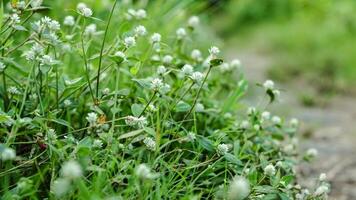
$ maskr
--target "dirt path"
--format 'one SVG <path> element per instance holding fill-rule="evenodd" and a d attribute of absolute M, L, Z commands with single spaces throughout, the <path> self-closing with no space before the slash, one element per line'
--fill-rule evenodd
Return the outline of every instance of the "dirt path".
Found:
<path fill-rule="evenodd" d="M 292 82 L 290 85 L 279 85 L 286 91 L 281 94 L 281 103 L 271 108 L 272 111 L 284 116 L 291 117 L 297 117 L 302 123 L 302 127 L 301 134 L 307 132 L 311 133 L 310 138 L 300 140 L 302 149 L 315 148 L 319 151 L 318 158 L 310 164 L 302 165 L 301 170 L 306 185 L 310 185 L 318 179 L 320 173 L 326 173 L 331 185 L 331 190 L 330 199 L 345 200 L 356 199 L 356 100 L 351 97 L 339 96 L 333 97 L 324 108 L 316 107 L 308 108 L 301 106 L 298 100 L 298 95 L 303 90 L 307 89 L 308 86 L 303 86 Z M 257 82 L 260 83 L 266 80 L 266 71 L 270 65 L 271 61 L 268 56 L 253 50 L 245 50 L 241 51 L 230 50 L 229 58 L 239 58 L 243 65 L 243 70 L 250 83 L 251 96 L 256 97 L 256 92 L 253 85 Z M 250 98 L 249 102 L 254 101 L 255 98 Z"/>

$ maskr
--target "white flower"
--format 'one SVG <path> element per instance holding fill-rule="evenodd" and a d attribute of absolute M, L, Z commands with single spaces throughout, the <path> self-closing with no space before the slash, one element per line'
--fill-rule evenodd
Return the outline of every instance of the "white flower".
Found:
<path fill-rule="evenodd" d="M 87 7 L 86 7 L 82 9 L 80 13 L 81 14 L 85 17 L 91 17 L 93 13 L 91 9 Z"/>
<path fill-rule="evenodd" d="M 188 132 L 187 136 L 187 140 L 190 142 L 194 141 L 196 138 L 196 134 L 192 132 Z"/>
<path fill-rule="evenodd" d="M 56 31 L 60 30 L 60 26 L 59 22 L 55 20 L 51 20 L 48 24 L 48 28 L 52 31 Z"/>
<path fill-rule="evenodd" d="M 16 154 L 15 150 L 14 150 L 11 148 L 5 147 L 1 153 L 1 159 L 2 161 L 13 160 L 16 158 Z"/>
<path fill-rule="evenodd" d="M 92 36 L 93 35 L 96 33 L 97 28 L 96 24 L 91 24 L 87 26 L 86 26 L 84 31 L 84 35 Z"/>
<path fill-rule="evenodd" d="M 203 104 L 199 103 L 197 103 L 195 107 L 195 111 L 198 112 L 204 112 L 204 108 L 205 109 Z"/>
<path fill-rule="evenodd" d="M 135 34 L 138 36 L 143 36 L 147 34 L 146 28 L 144 26 L 140 25 L 136 27 L 135 30 Z"/>
<path fill-rule="evenodd" d="M 161 35 L 158 33 L 154 33 L 151 37 L 151 42 L 154 43 L 159 43 L 161 40 Z"/>
<path fill-rule="evenodd" d="M 142 179 L 153 179 L 157 177 L 159 175 L 157 174 L 152 173 L 150 168 L 145 164 L 141 164 L 139 165 L 138 165 L 135 171 L 136 176 L 137 176 Z"/>
<path fill-rule="evenodd" d="M 188 26 L 192 28 L 195 28 L 199 25 L 200 21 L 199 17 L 195 16 L 191 16 L 188 21 Z"/>
<path fill-rule="evenodd" d="M 277 125 L 281 123 L 281 118 L 277 116 L 273 116 L 272 118 L 272 122 Z"/>
<path fill-rule="evenodd" d="M 18 14 L 14 13 L 15 14 L 10 15 L 10 24 L 14 25 L 20 23 L 20 16 L 19 18 Z"/>
<path fill-rule="evenodd" d="M 165 55 L 162 60 L 163 62 L 163 63 L 167 64 L 171 64 L 173 60 L 173 57 L 169 55 Z"/>
<path fill-rule="evenodd" d="M 46 140 L 48 140 L 52 142 L 52 143 L 56 141 L 57 140 L 57 136 L 55 130 L 50 128 L 51 129 L 48 129 L 46 137 Z"/>
<path fill-rule="evenodd" d="M 241 128 L 243 129 L 247 129 L 251 126 L 250 125 L 249 121 L 245 120 L 243 120 L 240 125 Z"/>
<path fill-rule="evenodd" d="M 231 200 L 242 200 L 246 198 L 249 195 L 250 191 L 250 186 L 248 180 L 243 177 L 235 177 L 230 184 L 228 192 L 228 199 Z"/>
<path fill-rule="evenodd" d="M 64 20 L 63 24 L 67 26 L 74 26 L 75 22 L 75 20 L 73 16 L 66 16 Z"/>
<path fill-rule="evenodd" d="M 201 50 L 195 49 L 193 50 L 192 50 L 191 54 L 191 58 L 196 61 L 199 61 L 199 63 L 202 59 L 202 55 L 200 51 Z"/>
<path fill-rule="evenodd" d="M 296 128 L 298 127 L 299 123 L 298 119 L 294 118 L 292 118 L 289 123 L 290 123 L 291 127 Z"/>
<path fill-rule="evenodd" d="M 49 55 L 43 55 L 40 59 L 40 65 L 43 66 L 50 66 L 55 64 L 57 62 Z"/>
<path fill-rule="evenodd" d="M 228 145 L 227 145 L 223 143 L 221 145 L 220 143 L 217 147 L 217 153 L 220 155 L 225 155 L 229 150 L 229 149 Z"/>
<path fill-rule="evenodd" d="M 83 9 L 88 7 L 87 6 L 85 3 L 80 2 L 80 3 L 77 4 L 77 10 L 80 12 L 82 12 Z"/>
<path fill-rule="evenodd" d="M 93 142 L 93 147 L 96 148 L 102 148 L 103 144 L 103 142 L 99 139 L 95 139 Z"/>
<path fill-rule="evenodd" d="M 56 197 L 60 197 L 64 195 L 69 191 L 70 187 L 70 180 L 69 180 L 65 178 L 60 178 L 54 181 L 52 187 L 51 185 L 51 190 L 55 195 Z"/>
<path fill-rule="evenodd" d="M 256 113 L 256 108 L 254 107 L 249 107 L 247 110 L 247 115 L 252 115 Z"/>
<path fill-rule="evenodd" d="M 283 162 L 282 161 L 278 161 L 276 164 L 276 166 L 282 168 L 283 166 Z"/>
<path fill-rule="evenodd" d="M 254 130 L 259 131 L 260 129 L 260 125 L 256 124 L 253 126 Z"/>
<path fill-rule="evenodd" d="M 108 88 L 104 88 L 102 91 L 103 96 L 104 95 L 108 95 L 110 93 L 110 89 Z"/>
<path fill-rule="evenodd" d="M 224 72 L 229 72 L 233 69 L 231 67 L 228 63 L 224 63 L 219 66 L 221 72 L 226 73 Z"/>
<path fill-rule="evenodd" d="M 195 83 L 200 84 L 202 82 L 203 78 L 203 74 L 200 72 L 194 72 L 190 77 Z"/>
<path fill-rule="evenodd" d="M 156 62 L 160 61 L 160 59 L 159 55 L 152 55 L 151 60 L 154 61 L 158 61 Z"/>
<path fill-rule="evenodd" d="M 184 28 L 179 28 L 178 30 L 177 28 L 176 34 L 178 39 L 183 39 L 187 34 Z"/>
<path fill-rule="evenodd" d="M 24 1 L 21 1 L 17 2 L 17 3 L 16 7 L 21 10 L 23 10 L 25 8 L 26 4 L 26 2 Z"/>
<path fill-rule="evenodd" d="M 86 118 L 87 121 L 89 122 L 90 126 L 95 126 L 97 122 L 98 117 L 96 113 L 92 112 L 90 114 L 89 112 Z"/>
<path fill-rule="evenodd" d="M 275 167 L 271 164 L 267 165 L 264 169 L 264 173 L 269 176 L 271 176 L 275 175 L 276 171 Z"/>
<path fill-rule="evenodd" d="M 71 105 L 72 104 L 71 100 L 67 99 L 66 100 L 65 99 L 63 103 L 65 107 L 67 107 Z"/>
<path fill-rule="evenodd" d="M 314 193 L 315 196 L 320 196 L 325 194 L 328 193 L 329 189 L 326 185 L 322 185 L 318 187 Z"/>
<path fill-rule="evenodd" d="M 151 83 L 151 89 L 155 91 L 157 91 L 162 88 L 164 84 L 163 83 L 161 79 L 157 78 L 156 78 L 152 80 Z"/>
<path fill-rule="evenodd" d="M 83 174 L 81 167 L 77 161 L 75 161 L 71 160 L 73 161 L 68 161 L 63 164 L 61 171 L 62 176 L 69 179 L 74 179 L 82 176 L 82 172 Z"/>
<path fill-rule="evenodd" d="M 117 51 L 117 53 L 116 51 L 114 55 L 125 60 L 126 58 L 126 57 L 125 53 L 121 51 Z"/>
<path fill-rule="evenodd" d="M 167 93 L 171 90 L 171 86 L 167 84 L 165 84 L 160 88 L 159 93 L 162 94 L 166 94 Z"/>
<path fill-rule="evenodd" d="M 142 128 L 146 126 L 148 122 L 147 121 L 146 117 L 140 116 L 142 117 L 127 116 L 125 120 L 125 123 L 130 126 L 136 126 L 140 128 Z"/>
<path fill-rule="evenodd" d="M 266 89 L 264 90 L 273 90 L 274 88 L 274 82 L 271 80 L 267 80 L 263 83 L 263 87 Z"/>
<path fill-rule="evenodd" d="M 263 113 L 262 111 L 261 117 L 263 121 L 265 121 L 269 120 L 271 115 L 270 112 L 266 111 L 264 111 Z"/>
<path fill-rule="evenodd" d="M 313 158 L 317 156 L 318 152 L 315 148 L 311 148 L 307 150 L 306 155 L 309 157 Z"/>
<path fill-rule="evenodd" d="M 0 62 L 0 72 L 3 72 L 4 71 L 6 67 L 4 63 Z"/>
<path fill-rule="evenodd" d="M 143 141 L 143 142 L 148 149 L 154 151 L 156 148 L 156 142 L 151 138 L 150 137 L 146 137 Z"/>
<path fill-rule="evenodd" d="M 124 43 L 127 48 L 134 46 L 135 46 L 136 42 L 135 38 L 130 36 L 125 38 L 124 39 Z"/>
<path fill-rule="evenodd" d="M 294 153 L 294 145 L 293 144 L 289 144 L 285 146 L 284 145 L 283 150 L 284 152 L 289 155 Z"/>
<path fill-rule="evenodd" d="M 319 177 L 319 181 L 324 182 L 322 181 L 326 181 L 327 177 L 325 173 L 321 173 Z"/>
<path fill-rule="evenodd" d="M 20 94 L 20 91 L 14 86 L 12 86 L 7 89 L 8 93 L 10 93 L 12 95 L 16 95 Z"/>
<path fill-rule="evenodd" d="M 145 19 L 147 16 L 147 14 L 145 10 L 144 9 L 140 9 L 135 12 L 135 17 L 138 19 Z"/>
<path fill-rule="evenodd" d="M 279 99 L 280 97 L 280 91 L 277 89 L 273 89 L 275 90 L 272 90 L 273 95 L 274 93 L 275 99 Z"/>
<path fill-rule="evenodd" d="M 235 59 L 231 61 L 230 66 L 233 68 L 239 69 L 241 67 L 241 63 L 240 60 L 236 59 Z"/>
<path fill-rule="evenodd" d="M 211 57 L 215 57 L 220 53 L 220 49 L 218 47 L 214 46 L 212 46 L 209 50 L 209 52 L 211 56 Z"/>
<path fill-rule="evenodd" d="M 166 70 L 165 66 L 161 65 L 159 66 L 158 66 L 157 70 L 157 74 L 160 75 L 164 75 L 165 74 L 167 70 Z"/>
<path fill-rule="evenodd" d="M 193 72 L 193 67 L 191 65 L 187 64 L 185 64 L 182 68 L 181 70 L 184 75 L 188 76 L 192 74 Z"/>
<path fill-rule="evenodd" d="M 32 8 L 36 8 L 40 7 L 43 1 L 44 0 L 32 0 L 31 3 L 30 2 Z"/>

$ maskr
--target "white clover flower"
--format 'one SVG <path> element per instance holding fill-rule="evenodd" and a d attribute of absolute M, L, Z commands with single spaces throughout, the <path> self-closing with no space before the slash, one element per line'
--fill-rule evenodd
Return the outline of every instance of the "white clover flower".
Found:
<path fill-rule="evenodd" d="M 241 64 L 240 60 L 236 59 L 235 59 L 231 61 L 230 65 L 232 68 L 236 68 L 237 69 L 241 68 Z"/>
<path fill-rule="evenodd" d="M 324 185 L 319 186 L 314 193 L 315 196 L 320 196 L 328 193 L 329 189 L 326 185 L 322 184 Z"/>
<path fill-rule="evenodd" d="M 63 164 L 61 171 L 62 176 L 69 179 L 75 179 L 81 177 L 83 173 L 80 165 L 77 161 L 71 160 L 73 161 L 68 161 Z"/>
<path fill-rule="evenodd" d="M 209 52 L 211 56 L 211 57 L 215 57 L 220 53 L 220 49 L 218 47 L 214 46 L 212 46 L 209 50 Z"/>
<path fill-rule="evenodd" d="M 151 58 L 152 61 L 156 61 L 156 62 L 160 61 L 160 59 L 159 55 L 153 55 Z"/>
<path fill-rule="evenodd" d="M 89 122 L 90 126 L 94 126 L 98 123 L 97 122 L 98 117 L 96 113 L 92 112 L 90 114 L 89 112 L 86 118 L 87 121 Z"/>
<path fill-rule="evenodd" d="M 1 153 L 1 160 L 3 161 L 14 160 L 16 158 L 16 154 L 15 150 L 14 150 L 11 148 L 5 147 Z"/>
<path fill-rule="evenodd" d="M 56 197 L 60 197 L 66 194 L 69 190 L 71 186 L 70 184 L 70 180 L 69 180 L 65 178 L 60 178 L 54 181 L 52 187 L 51 185 L 51 190 L 55 195 Z"/>
<path fill-rule="evenodd" d="M 151 83 L 151 89 L 155 91 L 157 91 L 162 88 L 164 84 L 163 83 L 161 79 L 157 78 L 156 78 L 152 80 Z"/>
<path fill-rule="evenodd" d="M 267 80 L 263 83 L 263 87 L 266 89 L 264 90 L 273 90 L 274 88 L 274 82 L 271 80 Z"/>
<path fill-rule="evenodd" d="M 154 151 L 156 148 L 156 142 L 150 137 L 146 137 L 143 141 L 143 142 L 148 149 Z"/>
<path fill-rule="evenodd" d="M 191 16 L 188 21 L 188 26 L 192 28 L 195 28 L 199 25 L 200 21 L 199 17 L 195 16 Z"/>
<path fill-rule="evenodd" d="M 135 17 L 140 20 L 141 19 L 145 19 L 147 16 L 147 14 L 145 10 L 144 9 L 140 9 L 135 12 Z"/>
<path fill-rule="evenodd" d="M 171 90 L 171 86 L 169 84 L 165 84 L 159 89 L 159 93 L 162 94 L 166 94 L 167 93 Z"/>
<path fill-rule="evenodd" d="M 194 60 L 199 62 L 202 61 L 202 53 L 199 51 L 201 50 L 195 49 L 193 50 L 192 50 L 191 54 L 191 58 Z"/>
<path fill-rule="evenodd" d="M 142 128 L 146 126 L 148 122 L 147 121 L 146 117 L 140 116 L 142 117 L 127 116 L 125 120 L 125 123 L 129 126 L 136 126 L 140 128 Z"/>
<path fill-rule="evenodd" d="M 4 63 L 0 62 L 0 72 L 3 72 L 5 70 L 6 66 Z"/>
<path fill-rule="evenodd" d="M 40 65 L 43 66 L 51 66 L 57 63 L 56 62 L 50 55 L 43 55 L 40 59 Z"/>
<path fill-rule="evenodd" d="M 282 161 L 278 161 L 276 164 L 276 166 L 282 168 L 283 166 L 283 162 Z"/>
<path fill-rule="evenodd" d="M 181 70 L 184 75 L 188 76 L 192 75 L 193 71 L 193 67 L 191 65 L 187 64 L 185 64 L 182 68 Z"/>
<path fill-rule="evenodd" d="M 32 0 L 31 3 L 30 2 L 32 8 L 36 8 L 40 7 L 43 1 L 44 0 Z"/>
<path fill-rule="evenodd" d="M 91 36 L 96 34 L 97 30 L 97 28 L 96 24 L 89 24 L 89 25 L 85 27 L 84 34 L 85 35 Z"/>
<path fill-rule="evenodd" d="M 190 77 L 196 84 L 200 84 L 202 82 L 203 78 L 203 74 L 200 72 L 194 72 Z"/>
<path fill-rule="evenodd" d="M 20 23 L 20 16 L 19 18 L 18 14 L 14 13 L 15 14 L 10 15 L 10 23 L 11 25 L 15 25 Z"/>
<path fill-rule="evenodd" d="M 72 103 L 71 100 L 67 99 L 66 100 L 65 99 L 63 103 L 65 107 L 69 107 Z"/>
<path fill-rule="evenodd" d="M 99 139 L 95 139 L 93 142 L 93 147 L 96 148 L 102 148 L 103 144 L 103 142 Z"/>
<path fill-rule="evenodd" d="M 323 182 L 326 181 L 327 177 L 325 173 L 321 173 L 319 177 L 319 181 Z"/>
<path fill-rule="evenodd" d="M 150 168 L 145 164 L 141 164 L 137 166 L 135 171 L 135 175 L 142 179 L 153 179 L 157 177 L 159 175 L 157 174 L 152 173 Z"/>
<path fill-rule="evenodd" d="M 276 171 L 275 167 L 271 164 L 267 165 L 264 169 L 264 173 L 269 176 L 271 176 L 275 175 Z"/>
<path fill-rule="evenodd" d="M 124 38 L 124 43 L 127 48 L 131 47 L 136 45 L 136 41 L 134 37 L 129 36 L 129 37 Z"/>
<path fill-rule="evenodd" d="M 46 137 L 46 140 L 48 140 L 52 142 L 52 143 L 56 141 L 57 139 L 57 135 L 55 131 L 56 130 L 49 128 L 51 129 L 48 129 Z"/>
<path fill-rule="evenodd" d="M 205 109 L 203 104 L 199 103 L 198 102 L 195 106 L 195 111 L 198 112 L 204 112 L 204 108 Z"/>
<path fill-rule="evenodd" d="M 148 110 L 154 112 L 158 111 L 157 110 L 157 109 L 154 105 L 150 104 L 148 107 Z"/>
<path fill-rule="evenodd" d="M 247 179 L 243 177 L 235 177 L 230 184 L 228 192 L 228 199 L 231 200 L 242 200 L 246 198 L 249 195 L 250 191 L 250 187 L 249 183 Z"/>
<path fill-rule="evenodd" d="M 80 3 L 77 4 L 77 11 L 82 12 L 83 9 L 88 7 L 87 6 L 85 3 L 80 2 Z"/>
<path fill-rule="evenodd" d="M 135 30 L 134 29 L 136 35 L 139 36 L 145 36 L 147 33 L 147 31 L 145 27 L 141 25 L 140 25 L 136 27 Z"/>
<path fill-rule="evenodd" d="M 60 26 L 59 22 L 55 20 L 51 20 L 48 24 L 48 28 L 52 31 L 56 31 L 60 30 Z"/>
<path fill-rule="evenodd" d="M 217 153 L 220 155 L 226 155 L 224 154 L 228 153 L 229 149 L 228 145 L 227 145 L 223 143 L 221 145 L 220 143 L 217 147 Z"/>
<path fill-rule="evenodd" d="M 272 122 L 277 125 L 280 124 L 281 124 L 281 118 L 277 116 L 273 116 L 272 118 Z"/>
<path fill-rule="evenodd" d="M 19 1 L 19 3 L 18 1 L 16 6 L 19 10 L 23 10 L 26 6 L 26 2 L 24 1 Z"/>
<path fill-rule="evenodd" d="M 8 93 L 10 93 L 12 95 L 16 95 L 20 94 L 20 91 L 16 88 L 18 87 L 12 86 L 7 89 Z"/>
<path fill-rule="evenodd" d="M 285 146 L 284 145 L 283 150 L 284 152 L 289 155 L 294 153 L 294 145 L 293 144 L 289 144 Z"/>
<path fill-rule="evenodd" d="M 185 29 L 183 28 L 179 28 L 178 30 L 177 28 L 176 34 L 178 39 L 180 40 L 184 38 L 184 36 L 185 38 L 187 34 Z"/>
<path fill-rule="evenodd" d="M 247 115 L 252 115 L 256 113 L 256 108 L 254 107 L 249 107 L 247 110 Z"/>
<path fill-rule="evenodd" d="M 110 89 L 108 88 L 104 88 L 102 91 L 103 96 L 104 95 L 108 95 L 110 93 Z"/>
<path fill-rule="evenodd" d="M 91 17 L 93 13 L 91 9 L 87 7 L 86 7 L 82 9 L 80 13 L 82 15 L 85 17 Z"/>
<path fill-rule="evenodd" d="M 163 63 L 167 64 L 171 64 L 173 60 L 173 57 L 169 55 L 165 55 L 162 60 L 163 62 Z"/>
<path fill-rule="evenodd" d="M 160 75 L 164 75 L 167 71 L 168 70 L 164 67 L 166 66 L 161 65 L 159 66 L 158 66 L 157 70 L 157 74 Z"/>
<path fill-rule="evenodd" d="M 196 134 L 192 132 L 188 132 L 187 136 L 187 140 L 190 142 L 194 142 L 192 141 L 196 140 Z"/>
<path fill-rule="evenodd" d="M 66 16 L 64 19 L 63 24 L 67 26 L 74 26 L 75 22 L 75 20 L 73 16 Z"/>
<path fill-rule="evenodd" d="M 274 93 L 275 99 L 279 99 L 280 97 L 280 91 L 277 89 L 273 89 L 275 90 L 272 90 L 273 95 Z"/>
<path fill-rule="evenodd" d="M 317 149 L 313 148 L 311 148 L 307 150 L 306 153 L 307 156 L 313 158 L 317 156 L 318 154 L 318 153 Z"/>
<path fill-rule="evenodd" d="M 228 63 L 224 63 L 219 66 L 220 70 L 222 73 L 229 72 L 233 69 L 231 67 Z"/>
<path fill-rule="evenodd" d="M 117 51 L 117 53 L 116 51 L 114 55 L 125 60 L 126 58 L 126 57 L 125 53 L 121 51 Z"/>
<path fill-rule="evenodd" d="M 158 33 L 154 33 L 151 37 L 151 43 L 159 43 L 161 40 L 161 35 Z"/>
<path fill-rule="evenodd" d="M 240 128 L 244 129 L 248 129 L 250 126 L 250 125 L 249 121 L 245 120 L 243 120 L 240 125 Z"/>
<path fill-rule="evenodd" d="M 269 120 L 271 115 L 270 112 L 266 111 L 264 111 L 263 113 L 262 111 L 261 117 L 263 121 L 265 121 Z"/>
<path fill-rule="evenodd" d="M 49 17 L 47 16 L 45 16 L 41 18 L 41 23 L 46 26 L 47 26 L 51 23 L 52 19 Z"/>
<path fill-rule="evenodd" d="M 296 128 L 299 126 L 299 122 L 298 119 L 294 118 L 292 118 L 289 123 L 291 127 Z"/>

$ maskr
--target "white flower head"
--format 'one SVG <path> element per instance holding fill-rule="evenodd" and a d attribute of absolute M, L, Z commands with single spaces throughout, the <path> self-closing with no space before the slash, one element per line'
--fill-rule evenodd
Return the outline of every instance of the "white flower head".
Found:
<path fill-rule="evenodd" d="M 125 123 L 129 126 L 135 126 L 141 128 L 145 127 L 147 124 L 148 123 L 146 117 L 140 116 L 142 117 L 127 116 L 125 120 Z"/>
<path fill-rule="evenodd" d="M 151 37 L 151 43 L 159 43 L 161 40 L 161 35 L 158 33 L 154 33 Z"/>
<path fill-rule="evenodd" d="M 151 89 L 155 91 L 156 91 L 160 90 L 163 86 L 164 85 L 161 79 L 157 78 L 156 78 L 152 80 L 151 83 Z"/>
<path fill-rule="evenodd" d="M 232 70 L 232 68 L 229 63 L 224 63 L 219 66 L 221 72 L 223 73 L 227 72 L 231 72 Z"/>
<path fill-rule="evenodd" d="M 72 103 L 71 100 L 67 99 L 63 101 L 63 103 L 65 107 L 69 107 Z"/>
<path fill-rule="evenodd" d="M 243 177 L 235 177 L 231 182 L 229 187 L 228 194 L 228 199 L 231 200 L 242 200 L 244 199 L 249 195 L 250 191 L 250 187 L 249 183 L 247 179 Z"/>
<path fill-rule="evenodd" d="M 61 171 L 62 176 L 69 179 L 75 179 L 81 177 L 83 173 L 80 165 L 77 161 L 71 160 L 73 161 L 68 161 L 63 164 Z"/>
<path fill-rule="evenodd" d="M 4 63 L 0 62 L 0 72 L 3 72 L 5 70 L 6 66 Z"/>
<path fill-rule="evenodd" d="M 270 112 L 266 111 L 265 111 L 261 113 L 261 117 L 263 121 L 265 121 L 269 120 L 271 116 Z"/>
<path fill-rule="evenodd" d="M 156 142 L 150 137 L 146 137 L 143 141 L 143 142 L 148 149 L 152 151 L 154 151 L 156 148 Z"/>
<path fill-rule="evenodd" d="M 84 34 L 85 35 L 91 36 L 96 34 L 97 30 L 97 28 L 96 24 L 89 24 L 89 25 L 85 27 Z"/>
<path fill-rule="evenodd" d="M 317 156 L 318 154 L 318 153 L 317 149 L 313 148 L 311 148 L 307 150 L 306 153 L 307 156 L 313 158 Z"/>
<path fill-rule="evenodd" d="M 203 78 L 203 74 L 200 72 L 194 72 L 190 77 L 196 84 L 200 84 L 202 82 Z"/>
<path fill-rule="evenodd" d="M 190 142 L 194 141 L 195 139 L 196 141 L 196 134 L 192 132 L 188 132 L 187 136 L 187 140 Z"/>
<path fill-rule="evenodd" d="M 55 20 L 51 20 L 48 24 L 48 26 L 49 30 L 53 31 L 57 31 L 60 30 L 60 26 L 59 22 Z"/>
<path fill-rule="evenodd" d="M 8 88 L 7 91 L 9 93 L 12 95 L 19 95 L 20 93 L 20 91 L 16 88 L 18 87 L 12 86 Z"/>
<path fill-rule="evenodd" d="M 96 113 L 92 112 L 90 114 L 89 112 L 86 118 L 87 121 L 89 122 L 90 126 L 94 126 L 98 123 L 97 122 L 98 117 Z"/>
<path fill-rule="evenodd" d="M 290 126 L 294 128 L 297 128 L 299 126 L 299 122 L 298 119 L 294 118 L 292 118 L 289 123 L 290 123 Z"/>
<path fill-rule="evenodd" d="M 103 96 L 104 95 L 108 95 L 110 93 L 110 89 L 108 88 L 104 88 L 102 91 Z"/>
<path fill-rule="evenodd" d="M 256 113 L 256 108 L 254 107 L 249 107 L 247 110 L 247 115 L 252 115 Z"/>
<path fill-rule="evenodd" d="M 140 20 L 141 19 L 145 19 L 147 16 L 147 14 L 145 10 L 144 9 L 140 9 L 135 12 L 135 17 Z"/>
<path fill-rule="evenodd" d="M 103 144 L 103 142 L 99 139 L 95 139 L 93 142 L 93 147 L 96 148 L 102 148 Z"/>
<path fill-rule="evenodd" d="M 212 46 L 209 50 L 209 52 L 212 58 L 213 57 L 214 58 L 215 57 L 220 53 L 220 49 L 218 47 L 214 46 Z"/>
<path fill-rule="evenodd" d="M 200 21 L 199 17 L 195 16 L 191 16 L 188 21 L 188 26 L 192 28 L 195 28 L 199 25 Z"/>
<path fill-rule="evenodd" d="M 263 87 L 266 89 L 264 90 L 273 90 L 274 88 L 274 82 L 271 80 L 267 80 L 263 83 Z"/>
<path fill-rule="evenodd" d="M 82 12 L 83 9 L 88 7 L 87 6 L 85 3 L 81 2 L 77 4 L 77 10 L 80 12 Z"/>
<path fill-rule="evenodd" d="M 20 23 L 20 16 L 19 18 L 18 14 L 14 13 L 15 14 L 10 15 L 10 23 L 11 25 L 15 25 Z"/>
<path fill-rule="evenodd" d="M 195 111 L 198 112 L 204 112 L 205 108 L 203 104 L 201 103 L 197 103 L 195 106 Z"/>
<path fill-rule="evenodd" d="M 127 48 L 131 47 L 136 45 L 136 41 L 134 37 L 130 36 L 125 38 L 124 39 L 124 43 Z"/>
<path fill-rule="evenodd" d="M 75 21 L 74 17 L 69 15 L 70 16 L 66 16 L 64 19 L 63 24 L 67 26 L 74 26 L 75 22 Z"/>
<path fill-rule="evenodd" d="M 52 187 L 51 185 L 51 190 L 55 195 L 57 197 L 61 197 L 66 194 L 69 190 L 71 186 L 70 180 L 69 180 L 66 178 L 60 178 L 54 181 Z"/>
<path fill-rule="evenodd" d="M 271 176 L 275 175 L 276 171 L 275 167 L 271 164 L 267 165 L 264 169 L 264 173 L 269 176 Z"/>
<path fill-rule="evenodd" d="M 161 65 L 159 66 L 158 66 L 157 70 L 157 74 L 162 76 L 163 75 L 167 72 L 167 68 L 166 70 L 165 66 Z"/>
<path fill-rule="evenodd" d="M 40 59 L 40 65 L 43 66 L 51 66 L 57 63 L 56 62 L 50 55 L 43 55 Z"/>
<path fill-rule="evenodd" d="M 36 8 L 40 7 L 43 1 L 44 0 L 32 0 L 31 3 L 30 2 L 32 8 Z"/>
<path fill-rule="evenodd" d="M 142 179 L 153 179 L 157 177 L 158 175 L 159 174 L 152 173 L 150 168 L 145 164 L 141 164 L 137 166 L 135 172 L 136 176 L 137 176 Z"/>
<path fill-rule="evenodd" d="M 171 64 L 173 60 L 173 57 L 170 55 L 165 55 L 162 60 L 164 64 Z"/>
<path fill-rule="evenodd" d="M 277 125 L 281 124 L 281 118 L 277 116 L 273 116 L 272 118 L 272 122 Z"/>
<path fill-rule="evenodd" d="M 145 36 L 147 33 L 147 31 L 145 27 L 141 25 L 140 25 L 136 27 L 134 31 L 137 36 Z"/>
<path fill-rule="evenodd" d="M 202 53 L 199 51 L 201 50 L 195 49 L 193 50 L 192 50 L 191 54 L 191 58 L 194 60 L 199 62 L 202 61 Z"/>
<path fill-rule="evenodd" d="M 7 148 L 4 148 L 0 155 L 1 155 L 0 157 L 2 161 L 14 160 L 16 158 L 16 154 L 15 150 L 14 150 L 11 148 L 5 147 Z"/>
<path fill-rule="evenodd" d="M 314 194 L 315 196 L 319 196 L 324 195 L 328 193 L 329 189 L 325 184 L 324 184 L 320 186 L 315 190 Z"/>
<path fill-rule="evenodd" d="M 240 124 L 240 128 L 244 129 L 248 129 L 250 126 L 250 122 L 246 120 L 243 120 Z"/>
<path fill-rule="evenodd" d="M 231 61 L 230 65 L 232 68 L 236 68 L 237 69 L 241 68 L 241 64 L 240 60 L 236 59 L 235 59 Z"/>
<path fill-rule="evenodd" d="M 126 58 L 126 57 L 125 53 L 121 51 L 117 51 L 117 53 L 116 51 L 114 55 L 118 57 L 123 59 L 124 61 Z"/>
<path fill-rule="evenodd" d="M 223 143 L 221 145 L 220 143 L 217 147 L 217 153 L 220 155 L 226 155 L 224 154 L 228 153 L 229 149 L 228 145 L 227 145 Z"/>
<path fill-rule="evenodd" d="M 179 28 L 178 30 L 177 28 L 176 34 L 178 39 L 180 40 L 184 38 L 184 36 L 185 38 L 187 34 L 185 29 L 183 28 Z"/>
<path fill-rule="evenodd" d="M 181 70 L 184 75 L 188 76 L 192 75 L 193 71 L 193 67 L 191 65 L 187 64 L 185 64 L 182 68 Z"/>
<path fill-rule="evenodd" d="M 91 9 L 87 7 L 86 7 L 82 9 L 80 13 L 82 15 L 85 17 L 91 17 L 93 13 Z"/>
<path fill-rule="evenodd" d="M 319 177 L 319 181 L 323 182 L 326 181 L 327 177 L 325 173 L 321 173 Z"/>

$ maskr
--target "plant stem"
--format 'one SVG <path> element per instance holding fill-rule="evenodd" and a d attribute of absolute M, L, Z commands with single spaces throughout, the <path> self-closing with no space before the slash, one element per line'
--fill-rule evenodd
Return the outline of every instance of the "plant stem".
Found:
<path fill-rule="evenodd" d="M 139 116 L 140 118 L 142 116 L 145 111 L 151 103 L 156 95 L 157 93 L 157 91 L 155 91 L 148 102 L 143 110 Z"/>
<path fill-rule="evenodd" d="M 109 25 L 115 8 L 117 3 L 117 0 L 115 0 L 115 1 L 111 10 L 110 15 L 109 13 L 109 18 L 105 29 L 104 36 L 101 47 L 99 60 L 97 76 L 96 89 L 96 99 L 98 99 L 99 93 L 100 76 L 101 67 L 102 63 L 103 52 L 107 35 Z"/>

